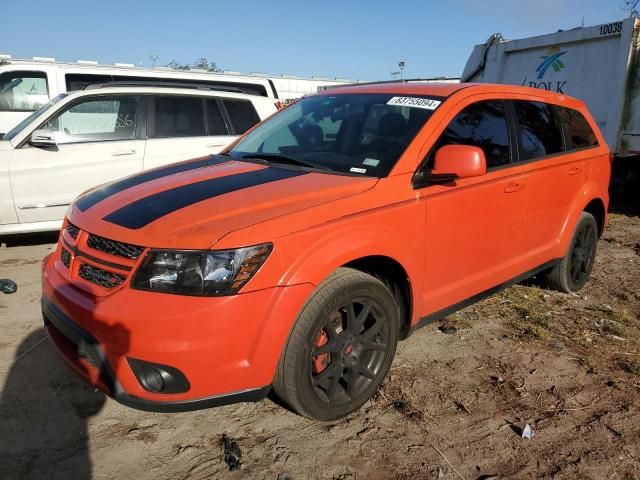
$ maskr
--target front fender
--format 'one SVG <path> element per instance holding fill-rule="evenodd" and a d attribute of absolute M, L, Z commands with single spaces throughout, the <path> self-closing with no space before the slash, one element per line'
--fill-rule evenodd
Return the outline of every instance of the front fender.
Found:
<path fill-rule="evenodd" d="M 366 226 L 348 223 L 340 226 L 334 225 L 323 228 L 324 232 L 314 232 L 314 229 L 282 239 L 281 247 L 286 251 L 297 251 L 296 256 L 291 256 L 278 283 L 283 286 L 310 283 L 316 286 L 338 268 L 355 260 L 371 256 L 384 256 L 396 261 L 406 272 L 410 286 L 414 313 L 421 311 L 420 301 L 422 297 L 421 292 L 423 281 L 423 249 L 418 249 L 419 238 L 411 240 L 400 235 L 394 230 L 370 224 Z M 305 245 L 304 250 L 299 247 Z M 423 239 L 423 235 L 417 235 Z"/>

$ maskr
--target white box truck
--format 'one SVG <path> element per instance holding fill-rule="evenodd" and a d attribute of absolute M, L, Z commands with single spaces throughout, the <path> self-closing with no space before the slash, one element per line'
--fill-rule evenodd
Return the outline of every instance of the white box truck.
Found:
<path fill-rule="evenodd" d="M 528 38 L 506 41 L 498 34 L 492 35 L 486 43 L 475 47 L 464 69 L 461 81 L 513 84 L 545 89 L 566 94 L 583 100 L 596 120 L 610 147 L 617 157 L 631 160 L 631 164 L 640 165 L 640 18 L 629 18 L 622 21 L 589 27 L 584 27 Z"/>

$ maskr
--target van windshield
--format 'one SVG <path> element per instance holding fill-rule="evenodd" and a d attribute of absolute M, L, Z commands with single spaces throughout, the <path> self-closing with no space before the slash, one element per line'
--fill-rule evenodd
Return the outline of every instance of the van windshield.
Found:
<path fill-rule="evenodd" d="M 23 120 L 11 130 L 5 134 L 2 138 L 2 140 L 11 140 L 23 130 L 27 126 L 35 119 L 47 111 L 51 107 L 67 96 L 68 96 L 68 93 L 62 93 L 52 99 L 47 103 L 35 111 Z"/>
<path fill-rule="evenodd" d="M 442 98 L 422 96 L 403 97 L 391 94 L 339 94 L 306 97 L 291 105 L 258 126 L 237 144 L 229 153 L 233 158 L 259 159 L 301 164 L 322 170 L 378 177 L 387 176 L 402 154 L 442 101 Z"/>

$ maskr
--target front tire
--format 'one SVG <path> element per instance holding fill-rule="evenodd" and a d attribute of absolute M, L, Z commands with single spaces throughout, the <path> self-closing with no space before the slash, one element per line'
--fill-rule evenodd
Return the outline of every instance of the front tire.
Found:
<path fill-rule="evenodd" d="M 582 212 L 571 239 L 567 253 L 560 263 L 547 272 L 543 278 L 545 285 L 552 289 L 567 293 L 575 293 L 583 287 L 589 278 L 595 260 L 598 238 L 598 226 L 596 220 L 592 214 L 586 212 Z"/>
<path fill-rule="evenodd" d="M 304 416 L 321 421 L 328 421 L 343 417 L 358 409 L 373 395 L 387 374 L 394 356 L 399 336 L 398 308 L 390 291 L 381 281 L 370 275 L 350 268 L 340 268 L 320 284 L 303 308 L 293 327 L 281 356 L 273 384 L 274 391 L 292 410 Z"/>

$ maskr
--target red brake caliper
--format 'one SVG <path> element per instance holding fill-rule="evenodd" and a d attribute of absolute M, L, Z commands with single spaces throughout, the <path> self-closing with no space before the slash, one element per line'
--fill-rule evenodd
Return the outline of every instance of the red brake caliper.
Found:
<path fill-rule="evenodd" d="M 316 356 L 313 360 L 313 368 L 314 374 L 318 374 L 327 368 L 331 360 L 330 353 L 324 353 Z M 326 345 L 329 341 L 329 337 L 324 329 L 319 332 L 319 333 L 315 341 L 315 346 L 320 347 Z"/>

